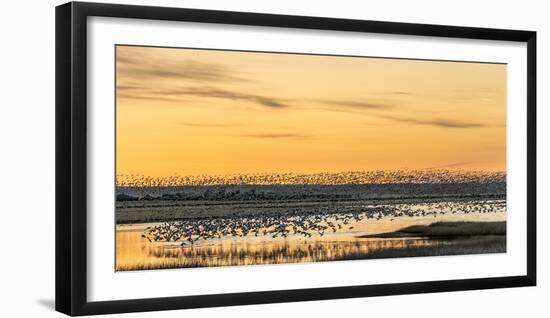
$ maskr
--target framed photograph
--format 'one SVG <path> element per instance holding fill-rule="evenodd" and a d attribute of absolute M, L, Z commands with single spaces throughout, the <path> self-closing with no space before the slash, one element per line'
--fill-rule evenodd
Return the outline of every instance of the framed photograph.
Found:
<path fill-rule="evenodd" d="M 536 142 L 536 32 L 525 31 L 189 9 L 72 2 L 56 7 L 56 309 L 68 316 L 451 291 L 536 285 Z"/>

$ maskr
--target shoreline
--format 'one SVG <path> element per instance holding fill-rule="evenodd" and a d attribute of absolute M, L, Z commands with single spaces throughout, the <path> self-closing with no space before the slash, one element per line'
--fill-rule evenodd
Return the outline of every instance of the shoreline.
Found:
<path fill-rule="evenodd" d="M 420 237 L 434 239 L 449 239 L 479 236 L 485 236 L 489 235 L 496 236 L 506 236 L 506 221 L 490 221 L 486 222 L 462 221 L 456 222 L 434 222 L 428 225 L 414 225 L 403 228 L 396 231 L 382 233 L 357 236 L 357 238 L 403 238 Z"/>
<path fill-rule="evenodd" d="M 499 201 L 502 205 L 506 204 L 505 197 L 500 196 L 469 197 L 465 198 L 456 196 L 432 198 L 405 198 L 370 200 L 350 200 L 340 201 L 330 200 L 308 201 L 274 201 L 268 202 L 260 200 L 255 201 L 229 202 L 196 201 L 192 205 L 188 202 L 170 201 L 170 205 L 154 204 L 146 206 L 120 208 L 116 206 L 115 211 L 116 224 L 131 224 L 207 218 L 242 217 L 253 217 L 260 214 L 273 215 L 287 215 L 292 213 L 303 214 L 323 214 L 340 213 L 344 211 L 361 211 L 367 206 L 408 205 L 433 204 L 456 203 L 467 203 L 480 204 L 484 202 Z"/>
<path fill-rule="evenodd" d="M 506 221 L 490 222 L 475 222 L 436 222 L 426 225 L 413 225 L 390 233 L 402 232 L 407 229 L 414 229 L 415 233 L 409 232 L 409 236 L 388 237 L 384 235 L 354 236 L 355 240 L 346 241 L 334 241 L 329 239 L 322 241 L 314 240 L 309 243 L 302 241 L 298 241 L 283 243 L 274 250 L 286 254 L 285 260 L 275 257 L 279 252 L 266 252 L 260 250 L 265 247 L 268 251 L 273 245 L 269 243 L 261 243 L 255 247 L 251 245 L 246 245 L 244 241 L 234 241 L 224 245 L 219 243 L 210 245 L 201 245 L 162 249 L 158 249 L 155 253 L 168 256 L 162 260 L 147 262 L 117 262 L 116 271 L 128 271 L 175 268 L 219 267 L 252 265 L 256 266 L 282 264 L 360 260 L 420 257 L 507 253 L 506 236 L 502 229 L 506 227 Z M 244 249 L 235 257 L 224 258 L 225 253 L 233 250 L 232 246 L 240 246 Z M 426 233 L 427 228 L 444 228 L 445 230 L 437 235 Z M 333 255 L 327 251 L 338 252 L 342 247 L 344 251 L 349 246 L 353 247 L 350 251 Z M 493 228 L 485 234 L 480 234 L 479 226 Z M 415 237 L 419 232 L 423 232 L 428 237 Z M 220 257 L 219 261 L 209 258 L 215 255 Z M 313 248 L 314 252 L 309 256 L 308 251 Z M 454 233 L 449 232 L 449 228 L 455 228 Z M 371 240 L 378 236 L 380 240 Z M 295 250 L 288 248 L 293 245 Z M 462 232 L 457 233 L 456 228 Z M 300 244 L 305 244 L 302 249 Z"/>

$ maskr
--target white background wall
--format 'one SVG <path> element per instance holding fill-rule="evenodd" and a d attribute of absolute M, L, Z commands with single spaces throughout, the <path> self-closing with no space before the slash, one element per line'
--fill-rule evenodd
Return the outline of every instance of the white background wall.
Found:
<path fill-rule="evenodd" d="M 0 75 L 2 87 L 0 95 L 2 113 L 0 119 L 0 238 L 0 317 L 59 317 L 64 316 L 53 311 L 54 293 L 54 7 L 63 1 L 9 1 L 2 7 L 0 22 Z M 550 136 L 550 126 L 543 126 L 550 114 L 546 106 L 550 101 L 550 94 L 546 89 L 549 82 L 550 30 L 549 9 L 545 1 L 481 1 L 477 0 L 441 1 L 408 0 L 364 1 L 247 0 L 137 1 L 111 1 L 113 2 L 227 10 L 303 15 L 500 28 L 536 30 L 538 34 L 538 204 L 539 279 L 537 287 L 373 298 L 206 309 L 121 315 L 116 317 L 174 317 L 184 315 L 188 317 L 275 317 L 286 316 L 329 317 L 349 315 L 428 317 L 543 317 L 549 315 L 550 278 L 546 269 L 550 253 L 546 245 L 550 239 L 548 232 L 544 232 L 550 221 L 546 214 L 550 206 L 548 198 L 549 170 L 543 163 L 550 161 L 550 144 L 544 141 Z"/>

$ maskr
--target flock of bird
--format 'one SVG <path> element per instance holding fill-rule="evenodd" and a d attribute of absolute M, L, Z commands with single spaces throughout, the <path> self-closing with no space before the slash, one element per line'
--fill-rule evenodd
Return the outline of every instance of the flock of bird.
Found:
<path fill-rule="evenodd" d="M 389 170 L 334 172 L 305 174 L 287 173 L 264 173 L 252 174 L 183 176 L 153 177 L 137 174 L 117 174 L 115 183 L 120 187 L 168 187 L 191 186 L 236 185 L 331 185 L 360 184 L 431 183 L 468 183 L 472 182 L 481 183 L 506 182 L 506 173 L 502 171 L 477 171 L 434 169 L 425 169 L 423 170 Z"/>
<path fill-rule="evenodd" d="M 477 201 L 461 201 L 414 204 L 374 205 L 363 206 L 358 208 L 353 206 L 341 208 L 339 213 L 318 211 L 314 213 L 306 213 L 297 209 L 284 214 L 274 215 L 267 213 L 259 213 L 252 215 L 242 215 L 234 214 L 222 217 L 210 217 L 187 219 L 165 222 L 147 227 L 142 237 L 152 242 L 178 242 L 182 245 L 193 245 L 197 242 L 230 237 L 247 237 L 286 238 L 291 235 L 309 238 L 315 235 L 322 236 L 340 231 L 348 231 L 353 230 L 356 223 L 365 220 L 380 220 L 388 217 L 390 222 L 399 217 L 431 217 L 435 218 L 439 215 L 462 213 L 466 214 L 473 213 L 486 213 L 505 212 L 507 203 L 503 200 L 479 200 Z"/>

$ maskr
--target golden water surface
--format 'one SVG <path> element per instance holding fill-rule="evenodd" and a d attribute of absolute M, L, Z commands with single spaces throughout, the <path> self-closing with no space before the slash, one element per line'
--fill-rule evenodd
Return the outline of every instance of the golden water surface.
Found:
<path fill-rule="evenodd" d="M 228 237 L 199 241 L 192 245 L 181 245 L 181 242 L 150 242 L 142 236 L 146 228 L 155 224 L 149 223 L 116 225 L 116 271 L 151 269 L 215 266 L 271 264 L 326 261 L 367 258 L 370 254 L 389 249 L 398 249 L 439 244 L 450 244 L 449 241 L 418 237 L 396 238 L 363 238 L 359 236 L 391 232 L 413 225 L 426 225 L 436 221 L 506 221 L 506 212 L 484 214 L 473 213 L 465 214 L 418 217 L 406 217 L 384 218 L 379 220 L 371 219 L 350 222 L 345 230 L 321 236 L 317 234 L 307 238 L 300 235 L 290 235 L 286 238 L 278 237 L 248 235 L 244 237 Z"/>

